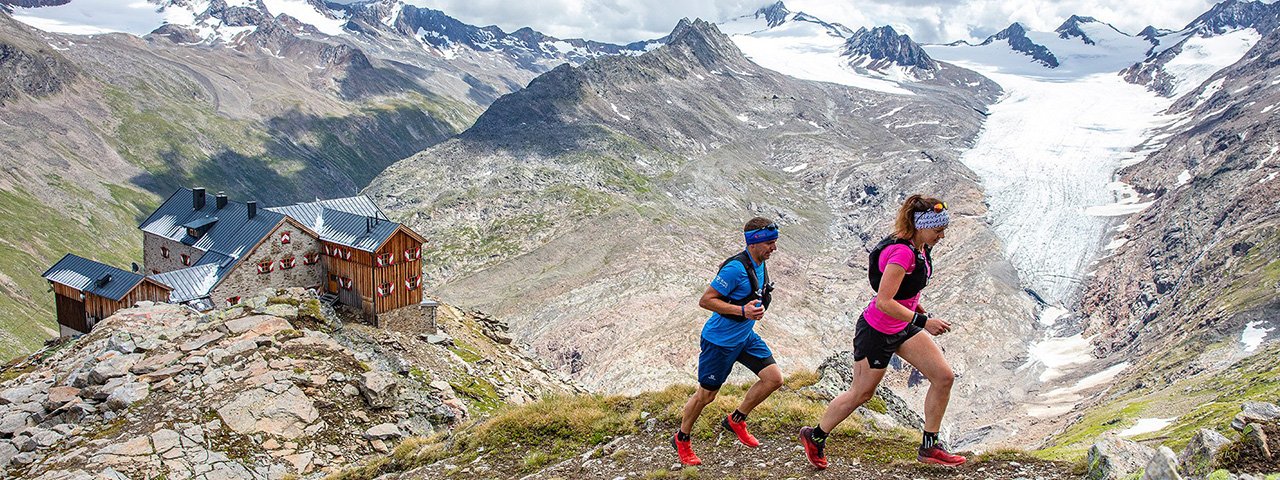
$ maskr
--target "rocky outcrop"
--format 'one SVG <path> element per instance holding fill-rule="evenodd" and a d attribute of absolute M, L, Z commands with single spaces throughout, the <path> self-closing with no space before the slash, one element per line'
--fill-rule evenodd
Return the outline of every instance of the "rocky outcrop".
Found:
<path fill-rule="evenodd" d="M 270 314 L 275 304 L 314 301 L 314 294 L 297 289 L 265 292 L 229 309 L 202 316 L 180 306 L 163 304 L 125 309 L 98 324 L 91 334 L 31 358 L 18 367 L 23 373 L 0 385 L 0 477 L 59 478 L 85 473 L 136 477 L 205 478 L 260 478 L 331 470 L 378 452 L 387 452 L 407 435 L 427 435 L 449 427 L 463 418 L 504 401 L 522 402 L 542 393 L 533 386 L 559 392 L 580 391 L 544 373 L 536 380 L 524 378 L 541 370 L 525 359 L 525 369 L 498 373 L 492 378 L 517 379 L 521 385 L 505 385 L 486 398 L 459 397 L 449 385 L 476 381 L 473 368 L 443 347 L 422 342 L 431 355 L 445 360 L 396 368 L 375 358 L 376 352 L 351 350 L 338 341 L 367 327 L 352 325 L 337 331 L 312 330 Z M 522 358 L 513 348 L 492 343 L 494 364 L 505 367 Z M 307 325 L 344 325 L 331 310 L 323 309 Z M 437 387 L 431 378 L 449 379 Z M 483 340 L 467 337 L 474 346 Z"/>
<path fill-rule="evenodd" d="M 859 407 L 857 413 L 873 420 L 890 420 L 890 426 L 897 426 L 914 430 L 922 428 L 924 419 L 916 412 L 903 399 L 886 386 L 882 385 L 877 388 L 874 399 L 866 405 Z M 816 372 L 820 379 L 814 384 L 804 389 L 828 401 L 849 390 L 854 378 L 854 368 L 853 353 L 849 351 L 841 351 L 826 358 Z"/>
<path fill-rule="evenodd" d="M 868 30 L 862 27 L 846 40 L 842 55 L 851 58 L 850 62 L 859 67 L 874 70 L 881 70 L 894 66 L 906 67 L 918 74 L 935 71 L 939 68 L 937 63 L 928 55 L 920 45 L 904 34 L 900 35 L 890 26 L 882 26 Z"/>
<path fill-rule="evenodd" d="M 55 94 L 63 90 L 76 79 L 79 72 L 65 57 L 49 48 L 48 45 L 31 36 L 11 18 L 6 15 L 0 15 L 0 107 L 24 95 L 43 97 Z"/>
<path fill-rule="evenodd" d="M 1106 437 L 1096 442 L 1089 450 L 1087 456 L 1087 477 L 1091 480 L 1118 480 L 1128 478 L 1131 474 L 1140 470 L 1149 462 L 1155 453 L 1153 449 L 1139 444 L 1135 442 L 1114 437 Z"/>

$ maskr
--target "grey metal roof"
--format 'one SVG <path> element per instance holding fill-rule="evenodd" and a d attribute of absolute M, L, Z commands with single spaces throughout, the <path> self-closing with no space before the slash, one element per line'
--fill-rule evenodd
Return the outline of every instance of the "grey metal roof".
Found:
<path fill-rule="evenodd" d="M 325 200 L 276 207 L 267 209 L 287 215 L 305 224 L 309 224 L 309 219 L 313 219 L 320 215 L 325 208 L 386 221 L 390 220 L 373 201 L 372 199 L 365 195 Z"/>
<path fill-rule="evenodd" d="M 71 254 L 67 254 L 41 275 L 50 281 L 62 284 L 75 289 L 109 299 L 113 301 L 119 301 L 143 280 L 144 276 Z M 110 274 L 110 280 L 101 286 L 98 281 L 103 279 Z"/>
<path fill-rule="evenodd" d="M 216 205 L 216 197 L 206 194 L 205 206 L 198 210 L 194 209 L 194 198 L 191 189 L 180 188 L 163 203 L 152 215 L 139 226 L 143 231 L 184 243 L 206 252 L 192 267 L 159 275 L 166 275 L 202 267 L 200 271 L 189 271 L 177 276 L 173 281 L 183 283 L 181 287 L 174 285 L 176 291 L 171 294 L 171 301 L 180 302 L 205 296 L 220 280 L 286 217 L 282 214 L 259 207 L 254 218 L 248 218 L 247 204 L 230 201 L 220 210 Z M 207 224 L 212 221 L 216 221 L 205 234 L 198 238 L 187 236 L 187 226 Z M 211 282 L 208 276 L 211 264 L 216 277 Z"/>
<path fill-rule="evenodd" d="M 174 289 L 170 293 L 169 302 L 180 303 L 208 296 L 212 289 L 222 277 L 219 273 L 220 267 L 216 264 L 202 264 L 183 269 L 147 276 L 156 281 L 170 286 Z"/>
<path fill-rule="evenodd" d="M 330 209 L 325 209 L 308 227 L 317 232 L 322 240 L 352 247 L 364 251 L 373 252 L 395 233 L 400 224 L 396 222 L 385 220 L 378 220 L 370 226 L 368 217 Z"/>

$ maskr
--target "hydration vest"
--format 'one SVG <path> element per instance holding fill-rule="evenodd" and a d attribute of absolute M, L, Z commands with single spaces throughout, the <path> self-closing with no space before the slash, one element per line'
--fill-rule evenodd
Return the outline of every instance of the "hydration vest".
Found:
<path fill-rule="evenodd" d="M 921 252 L 917 252 L 909 240 L 900 239 L 890 236 L 878 243 L 871 251 L 869 257 L 868 275 L 870 284 L 873 290 L 877 292 L 884 273 L 879 269 L 880 254 L 889 246 L 896 244 L 906 245 L 914 253 L 915 263 L 912 273 L 906 275 L 893 299 L 898 300 L 903 300 L 912 298 L 925 288 L 928 282 L 931 271 L 931 248 L 926 245 Z"/>
<path fill-rule="evenodd" d="M 720 272 L 729 262 L 736 261 L 742 265 L 747 274 L 751 290 L 748 295 L 740 299 L 725 299 L 729 304 L 742 306 L 756 300 L 760 300 L 764 309 L 768 309 L 771 302 L 771 293 L 774 289 L 773 284 L 770 280 L 766 265 L 762 265 L 764 272 L 763 284 L 758 280 L 748 252 L 744 250 L 738 254 L 725 260 L 716 272 Z M 745 321 L 750 320 L 741 315 L 726 315 L 722 313 L 721 317 L 737 321 Z"/>

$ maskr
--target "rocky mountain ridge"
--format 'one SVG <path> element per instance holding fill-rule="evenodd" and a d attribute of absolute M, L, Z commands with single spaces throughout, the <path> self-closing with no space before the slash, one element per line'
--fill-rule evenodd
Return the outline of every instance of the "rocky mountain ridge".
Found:
<path fill-rule="evenodd" d="M 881 70 L 895 66 L 907 67 L 912 73 L 917 75 L 938 70 L 939 66 L 924 50 L 920 45 L 904 34 L 900 35 L 891 26 L 882 26 L 871 29 L 861 28 L 848 37 L 843 55 L 849 57 L 852 63 L 867 69 Z"/>
<path fill-rule="evenodd" d="M 992 44 L 998 41 L 1006 41 L 1012 50 L 1026 54 L 1036 61 L 1050 68 L 1059 67 L 1059 60 L 1044 46 L 1036 43 L 1027 37 L 1027 31 L 1022 24 L 1016 22 L 984 40 L 978 45 L 983 46 Z"/>
<path fill-rule="evenodd" d="M 242 305 L 204 316 L 174 305 L 144 303 L 122 311 L 98 324 L 90 335 L 61 343 L 5 368 L 0 391 L 0 472 L 24 478 L 61 478 L 89 473 L 122 478 L 274 478 L 332 472 L 379 452 L 387 453 L 404 438 L 448 431 L 464 420 L 481 417 L 501 404 L 519 404 L 549 395 L 581 393 L 581 388 L 560 380 L 511 347 L 492 342 L 479 332 L 485 325 L 479 318 L 443 305 L 437 332 L 415 336 L 344 323 L 341 316 L 303 290 L 267 291 Z"/>
<path fill-rule="evenodd" d="M 1125 79 L 1131 83 L 1146 85 L 1150 89 L 1166 96 L 1175 96 L 1179 82 L 1191 87 L 1195 86 L 1182 81 L 1166 67 L 1186 50 L 1192 48 L 1192 43 L 1200 40 L 1250 29 L 1257 32 L 1258 36 L 1265 36 L 1280 26 L 1280 6 L 1257 1 L 1227 0 L 1219 3 L 1178 31 L 1148 37 L 1154 43 L 1146 58 L 1121 72 Z"/>

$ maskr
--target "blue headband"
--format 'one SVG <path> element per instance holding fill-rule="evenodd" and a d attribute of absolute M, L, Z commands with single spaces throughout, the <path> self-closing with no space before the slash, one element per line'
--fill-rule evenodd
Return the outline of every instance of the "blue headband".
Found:
<path fill-rule="evenodd" d="M 780 236 L 776 225 L 771 225 L 769 227 L 747 231 L 744 234 L 747 245 L 750 245 L 767 242 L 775 240 Z"/>

